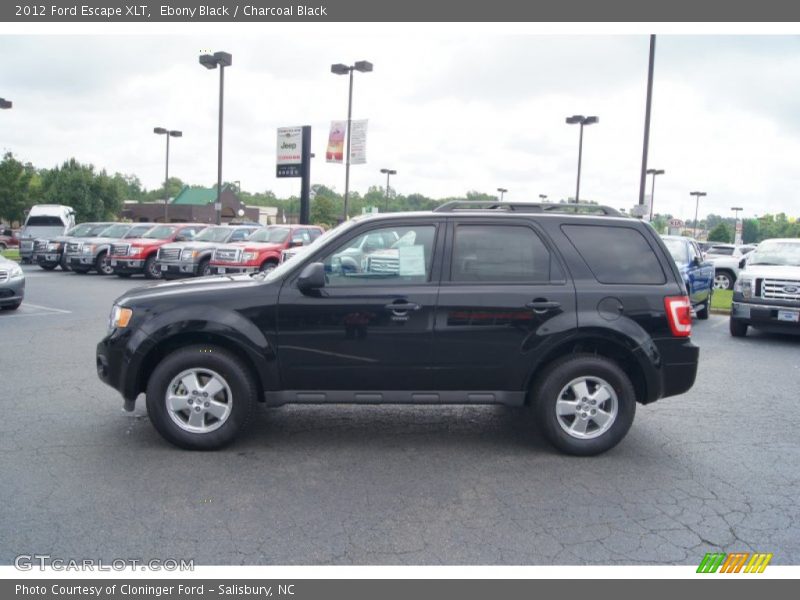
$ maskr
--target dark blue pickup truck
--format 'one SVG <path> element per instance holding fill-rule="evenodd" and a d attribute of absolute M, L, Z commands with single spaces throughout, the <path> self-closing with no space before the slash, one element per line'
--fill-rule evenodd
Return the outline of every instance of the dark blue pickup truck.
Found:
<path fill-rule="evenodd" d="M 661 236 L 664 242 L 678 267 L 687 288 L 691 304 L 699 319 L 708 319 L 712 297 L 715 270 L 713 263 L 704 260 L 702 253 L 696 241 L 690 238 L 675 236 Z"/>

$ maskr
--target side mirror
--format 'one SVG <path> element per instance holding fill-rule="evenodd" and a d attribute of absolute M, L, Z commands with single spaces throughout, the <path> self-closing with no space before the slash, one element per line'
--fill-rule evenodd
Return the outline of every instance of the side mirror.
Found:
<path fill-rule="evenodd" d="M 300 291 L 304 293 L 323 288 L 325 284 L 326 277 L 324 264 L 320 262 L 316 262 L 306 266 L 301 273 L 297 281 L 297 286 Z"/>
<path fill-rule="evenodd" d="M 703 258 L 699 256 L 694 256 L 692 260 L 692 264 L 695 266 L 699 266 L 702 264 L 703 260 Z"/>
<path fill-rule="evenodd" d="M 747 262 L 747 258 L 745 257 L 740 260 L 738 265 L 740 269 L 744 269 L 746 266 Z"/>

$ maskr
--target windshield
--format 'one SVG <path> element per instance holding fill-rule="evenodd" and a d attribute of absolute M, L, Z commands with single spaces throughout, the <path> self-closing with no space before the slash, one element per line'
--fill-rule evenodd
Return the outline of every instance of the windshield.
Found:
<path fill-rule="evenodd" d="M 169 239 L 174 233 L 177 227 L 171 226 L 163 225 L 154 227 L 149 231 L 142 236 L 143 238 L 150 239 Z"/>
<path fill-rule="evenodd" d="M 109 223 L 104 223 L 102 224 L 98 224 L 90 228 L 90 230 L 86 233 L 84 237 L 97 237 L 107 229 L 109 228 Z"/>
<path fill-rule="evenodd" d="M 66 233 L 68 236 L 79 237 L 83 237 L 87 235 L 91 230 L 94 226 L 94 224 L 88 223 L 84 223 L 74 227 Z"/>
<path fill-rule="evenodd" d="M 686 244 L 682 240 L 671 238 L 662 238 L 673 259 L 678 264 L 688 264 L 688 255 L 686 249 Z"/>
<path fill-rule="evenodd" d="M 102 232 L 102 237 L 113 238 L 117 239 L 123 237 L 128 231 L 132 227 L 128 224 L 116 224 L 106 228 Z"/>
<path fill-rule="evenodd" d="M 141 237 L 149 231 L 154 227 L 152 224 L 148 224 L 144 225 L 138 225 L 131 228 L 124 236 L 126 238 L 132 238 Z"/>
<path fill-rule="evenodd" d="M 302 261 L 305 255 L 316 250 L 326 244 L 332 238 L 344 233 L 359 222 L 359 218 L 353 218 L 325 232 L 311 244 L 307 246 L 292 248 L 297 251 L 293 256 L 292 260 L 282 263 L 274 269 L 261 273 L 255 275 L 255 277 L 263 277 L 267 282 L 282 277 L 285 273 L 293 268 Z"/>
<path fill-rule="evenodd" d="M 228 227 L 210 227 L 205 229 L 194 238 L 193 241 L 208 242 L 225 242 L 231 234 L 232 229 Z"/>
<path fill-rule="evenodd" d="M 800 266 L 800 240 L 796 241 L 770 241 L 762 242 L 752 254 L 752 258 L 749 262 L 749 265 L 768 265 L 791 266 Z"/>
<path fill-rule="evenodd" d="M 275 243 L 281 243 L 285 242 L 290 233 L 290 229 L 286 227 L 271 226 L 258 230 L 248 238 L 248 242 Z"/>

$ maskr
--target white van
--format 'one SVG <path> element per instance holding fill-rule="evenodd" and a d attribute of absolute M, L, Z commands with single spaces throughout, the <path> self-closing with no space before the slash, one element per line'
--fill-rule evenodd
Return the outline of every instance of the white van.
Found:
<path fill-rule="evenodd" d="M 30 262 L 33 253 L 35 240 L 42 238 L 47 239 L 64 235 L 70 229 L 75 225 L 74 209 L 68 206 L 42 204 L 44 205 L 34 205 L 29 211 L 20 234 L 20 257 L 23 262 Z"/>

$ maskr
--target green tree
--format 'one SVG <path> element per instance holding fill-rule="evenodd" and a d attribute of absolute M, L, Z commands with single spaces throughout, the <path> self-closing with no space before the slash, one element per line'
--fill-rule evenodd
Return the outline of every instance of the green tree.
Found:
<path fill-rule="evenodd" d="M 708 241 L 712 241 L 729 243 L 732 238 L 732 234 L 731 230 L 725 222 L 721 221 L 708 233 Z"/>
<path fill-rule="evenodd" d="M 79 163 L 76 159 L 72 158 L 61 165 L 45 172 L 42 178 L 42 197 L 45 202 L 70 206 L 75 210 L 77 222 L 116 218 L 122 205 L 126 183 L 122 175 L 109 176 L 105 171 L 96 174 L 92 165 Z"/>
<path fill-rule="evenodd" d="M 336 208 L 335 203 L 329 197 L 317 195 L 311 202 L 310 213 L 310 219 L 312 224 L 320 225 L 326 227 L 330 227 L 336 224 L 340 215 Z"/>
<path fill-rule="evenodd" d="M 759 223 L 757 219 L 744 219 L 742 223 L 742 239 L 743 243 L 750 244 L 760 241 Z"/>
<path fill-rule="evenodd" d="M 9 222 L 20 221 L 24 218 L 25 210 L 33 203 L 31 196 L 32 181 L 35 175 L 35 170 L 32 165 L 22 163 L 13 157 L 12 153 L 6 153 L 0 165 L 0 220 L 5 220 Z"/>

